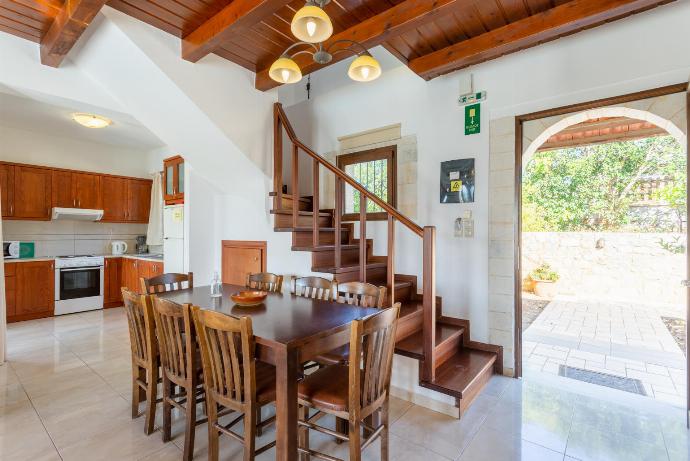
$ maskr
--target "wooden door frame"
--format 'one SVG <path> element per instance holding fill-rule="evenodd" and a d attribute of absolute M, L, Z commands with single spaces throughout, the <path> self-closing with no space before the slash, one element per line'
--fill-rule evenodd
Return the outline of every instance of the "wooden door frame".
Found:
<path fill-rule="evenodd" d="M 256 241 L 234 240 L 221 240 L 221 280 L 223 280 L 223 272 L 222 274 L 223 264 L 222 258 L 224 248 L 230 248 L 253 249 L 260 250 L 262 255 L 261 266 L 261 272 L 266 272 L 267 268 L 267 241 Z"/>
<path fill-rule="evenodd" d="M 515 315 L 514 330 L 514 375 L 516 379 L 522 377 L 522 272 L 521 268 L 522 228 L 521 216 L 522 208 L 522 172 L 523 140 L 523 123 L 529 121 L 577 112 L 661 96 L 685 92 L 687 96 L 686 113 L 690 110 L 690 94 L 687 82 L 637 92 L 544 110 L 521 115 L 515 117 L 515 164 L 514 249 L 514 311 Z M 690 114 L 688 114 L 688 124 L 686 136 L 687 142 L 686 155 L 690 156 Z M 686 312 L 686 327 L 690 317 L 690 288 L 688 288 Z M 690 354 L 686 354 L 686 371 L 688 378 L 686 385 L 690 382 Z M 690 277 L 690 252 L 686 251 L 687 276 Z M 686 235 L 686 248 L 690 248 L 690 231 Z M 689 343 L 690 337 L 686 328 L 686 348 Z M 690 161 L 687 161 L 687 173 L 690 178 Z M 690 200 L 688 200 L 688 216 L 690 216 Z M 687 403 L 690 409 L 690 391 Z M 688 420 L 690 425 L 690 413 L 686 412 Z"/>

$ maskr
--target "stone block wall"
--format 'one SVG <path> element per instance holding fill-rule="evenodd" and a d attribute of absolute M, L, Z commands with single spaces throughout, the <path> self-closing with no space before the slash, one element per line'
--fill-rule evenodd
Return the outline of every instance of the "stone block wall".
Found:
<path fill-rule="evenodd" d="M 672 252 L 662 247 L 659 241 L 685 243 L 685 234 L 657 233 L 608 233 L 586 232 L 531 232 L 522 234 L 522 265 L 524 277 L 535 267 L 546 261 L 561 277 L 557 283 L 559 294 L 605 299 L 680 305 L 685 303 L 685 288 L 681 286 L 681 281 L 686 278 L 685 254 Z"/>

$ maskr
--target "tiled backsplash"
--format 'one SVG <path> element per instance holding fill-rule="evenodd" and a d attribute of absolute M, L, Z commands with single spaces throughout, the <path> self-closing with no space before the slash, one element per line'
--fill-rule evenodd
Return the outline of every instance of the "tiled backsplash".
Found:
<path fill-rule="evenodd" d="M 136 236 L 145 235 L 147 230 L 147 224 L 124 224 L 72 221 L 51 221 L 47 222 L 31 221 L 14 221 L 2 220 L 3 239 L 35 242 L 35 257 L 47 257 L 67 255 L 97 254 L 102 255 L 111 253 L 110 241 L 125 241 L 128 245 L 128 253 L 134 253 L 136 245 Z"/>

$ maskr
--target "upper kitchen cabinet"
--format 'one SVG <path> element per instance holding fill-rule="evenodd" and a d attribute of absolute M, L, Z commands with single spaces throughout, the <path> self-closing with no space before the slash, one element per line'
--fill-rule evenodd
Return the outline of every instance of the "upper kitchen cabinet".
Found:
<path fill-rule="evenodd" d="M 74 195 L 77 208 L 90 209 L 102 209 L 101 188 L 101 175 L 85 173 L 73 173 L 73 179 Z"/>
<path fill-rule="evenodd" d="M 179 156 L 164 159 L 164 200 L 167 205 L 178 204 L 184 202 L 184 159 Z"/>
<path fill-rule="evenodd" d="M 4 218 L 13 216 L 14 208 L 14 183 L 15 167 L 12 165 L 0 164 L 0 193 L 2 213 L 2 217 Z"/>
<path fill-rule="evenodd" d="M 49 220 L 51 215 L 52 187 L 52 173 L 51 169 L 17 165 L 14 169 L 14 203 L 12 217 L 18 219 Z"/>
<path fill-rule="evenodd" d="M 102 221 L 111 222 L 126 222 L 128 214 L 128 179 L 119 177 L 103 176 L 101 179 L 101 188 L 103 200 L 103 207 L 104 213 Z"/>
<path fill-rule="evenodd" d="M 127 222 L 133 222 L 148 223 L 150 210 L 152 182 L 151 180 L 145 180 L 129 179 L 127 187 L 128 217 Z"/>
<path fill-rule="evenodd" d="M 101 175 L 95 174 L 58 170 L 52 170 L 53 189 L 52 196 L 53 196 L 52 203 L 53 207 L 92 209 L 102 209 L 101 188 Z"/>

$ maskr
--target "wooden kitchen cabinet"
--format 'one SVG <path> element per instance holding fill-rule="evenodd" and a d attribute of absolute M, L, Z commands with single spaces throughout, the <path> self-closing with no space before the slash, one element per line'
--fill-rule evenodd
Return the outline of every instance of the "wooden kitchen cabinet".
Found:
<path fill-rule="evenodd" d="M 125 178 L 117 177 L 103 176 L 101 179 L 101 193 L 103 200 L 104 215 L 101 221 L 112 222 L 125 222 L 127 219 L 128 206 L 127 193 L 127 186 L 128 180 Z"/>
<path fill-rule="evenodd" d="M 163 176 L 164 192 L 164 201 L 168 205 L 184 203 L 184 191 L 185 187 L 184 182 L 184 159 L 178 155 L 164 160 L 164 172 Z"/>
<path fill-rule="evenodd" d="M 6 307 L 6 315 L 8 320 L 16 316 L 16 271 L 15 273 L 16 264 L 12 263 L 5 263 L 4 267 L 5 269 L 5 285 Z"/>
<path fill-rule="evenodd" d="M 52 206 L 54 207 L 71 208 L 76 207 L 76 199 L 74 198 L 73 181 L 73 175 L 71 171 L 56 170 L 52 170 Z"/>
<path fill-rule="evenodd" d="M 123 268 L 123 258 L 105 258 L 104 267 L 104 308 L 118 307 L 123 305 L 123 300 L 121 292 Z"/>
<path fill-rule="evenodd" d="M 0 190 L 2 214 L 3 218 L 13 216 L 14 208 L 14 185 L 15 167 L 12 165 L 0 164 Z"/>
<path fill-rule="evenodd" d="M 92 209 L 102 209 L 101 190 L 101 175 L 86 173 L 79 173 L 66 170 L 52 170 L 52 207 Z"/>
<path fill-rule="evenodd" d="M 52 188 L 52 173 L 51 169 L 26 166 L 15 166 L 14 183 L 14 203 L 13 218 L 19 219 L 49 220 L 51 216 Z"/>
<path fill-rule="evenodd" d="M 140 279 L 145 277 L 145 279 L 164 274 L 164 265 L 162 261 L 153 261 L 141 259 L 123 258 L 122 261 L 122 282 L 130 291 L 141 292 Z"/>
<path fill-rule="evenodd" d="M 73 183 L 74 196 L 77 208 L 88 209 L 102 209 L 101 190 L 100 184 L 101 182 L 101 175 L 84 173 L 73 173 L 72 177 Z"/>
<path fill-rule="evenodd" d="M 128 211 L 127 222 L 148 223 L 150 210 L 151 198 L 152 181 L 148 180 L 144 180 L 128 179 L 127 194 Z"/>
<path fill-rule="evenodd" d="M 16 265 L 15 270 L 15 280 L 16 304 L 13 318 L 8 318 L 8 321 L 17 321 L 54 316 L 54 290 L 55 286 L 54 269 L 54 261 L 49 261 L 34 261 L 11 263 Z"/>

